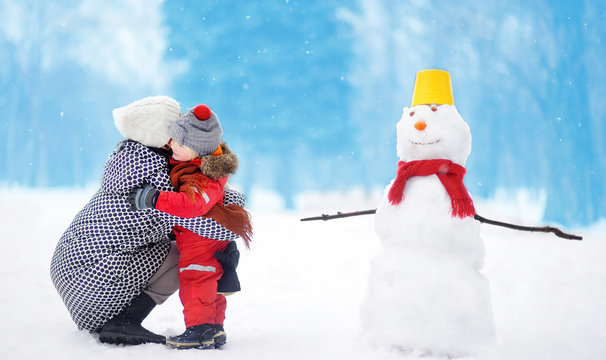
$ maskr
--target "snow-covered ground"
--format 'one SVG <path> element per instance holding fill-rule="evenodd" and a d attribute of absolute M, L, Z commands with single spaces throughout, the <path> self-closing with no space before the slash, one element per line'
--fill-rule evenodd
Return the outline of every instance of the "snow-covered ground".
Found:
<path fill-rule="evenodd" d="M 55 244 L 76 213 L 87 202 L 92 190 L 56 190 L 52 191 L 0 188 L 0 229 L 3 257 L 0 267 L 0 280 L 3 289 L 0 293 L 0 359 L 132 359 L 222 359 L 412 359 L 416 356 L 371 347 L 360 339 L 363 332 L 359 324 L 359 307 L 364 295 L 371 259 L 380 245 L 373 229 L 373 216 L 365 216 L 322 222 L 300 222 L 299 218 L 318 214 L 374 208 L 378 200 L 375 196 L 366 197 L 356 194 L 309 196 L 298 212 L 284 212 L 257 205 L 252 211 L 256 235 L 250 251 L 243 250 L 239 270 L 243 291 L 229 298 L 226 325 L 229 343 L 220 350 L 207 351 L 191 350 L 177 351 L 155 344 L 132 347 L 104 345 L 87 333 L 76 329 L 50 281 L 49 264 Z M 487 247 L 485 272 L 491 285 L 499 342 L 494 358 L 501 360 L 606 360 L 606 222 L 584 229 L 566 229 L 584 236 L 583 242 L 563 240 L 550 234 L 528 233 L 483 225 L 481 232 Z M 184 328 L 179 299 L 174 295 L 167 303 L 155 309 L 144 323 L 150 330 L 167 335 L 181 333 Z M 535 217 L 514 216 L 497 202 L 476 202 L 477 212 L 484 216 L 517 223 L 536 224 Z"/>

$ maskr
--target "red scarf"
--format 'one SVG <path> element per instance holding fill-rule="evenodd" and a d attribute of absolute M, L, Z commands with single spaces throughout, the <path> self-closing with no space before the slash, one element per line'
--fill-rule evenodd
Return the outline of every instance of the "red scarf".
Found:
<path fill-rule="evenodd" d="M 218 222 L 222 226 L 240 236 L 244 241 L 247 248 L 249 248 L 252 236 L 252 225 L 248 212 L 241 207 L 235 204 L 223 205 L 221 201 L 210 208 L 210 210 L 202 217 L 211 218 Z M 209 179 L 201 171 L 200 166 L 202 162 L 200 158 L 196 158 L 190 161 L 183 162 L 179 162 L 171 158 L 171 164 L 176 165 L 170 172 L 170 178 L 175 190 L 186 193 L 191 200 L 195 201 L 195 194 L 203 191 Z"/>
<path fill-rule="evenodd" d="M 407 181 L 410 177 L 417 176 L 424 176 L 437 175 L 451 199 L 452 211 L 452 217 L 456 216 L 462 218 L 475 215 L 475 209 L 471 198 L 463 182 L 463 178 L 466 172 L 465 168 L 449 160 L 441 159 L 436 159 L 432 160 L 425 160 L 405 162 L 400 160 L 398 163 L 398 168 L 396 177 L 388 194 L 388 200 L 393 205 L 399 204 L 403 199 L 403 192 Z"/>

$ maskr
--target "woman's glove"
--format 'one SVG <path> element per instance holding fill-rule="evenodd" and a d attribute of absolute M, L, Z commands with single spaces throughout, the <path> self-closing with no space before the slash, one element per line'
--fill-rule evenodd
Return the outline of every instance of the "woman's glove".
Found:
<path fill-rule="evenodd" d="M 127 197 L 127 200 L 130 204 L 130 210 L 135 211 L 144 209 L 149 208 L 155 208 L 155 205 L 160 192 L 152 186 L 148 184 L 144 184 L 143 186 L 133 188 Z"/>
<path fill-rule="evenodd" d="M 222 266 L 224 271 L 222 277 L 217 282 L 217 292 L 223 295 L 229 295 L 241 290 L 239 279 L 235 270 L 238 264 L 240 255 L 235 241 L 231 241 L 223 252 L 215 252 L 215 256 Z"/>
<path fill-rule="evenodd" d="M 214 255 L 221 264 L 225 272 L 226 271 L 235 271 L 239 262 L 240 253 L 239 252 L 235 241 L 231 241 L 227 246 L 223 252 L 217 251 Z"/>

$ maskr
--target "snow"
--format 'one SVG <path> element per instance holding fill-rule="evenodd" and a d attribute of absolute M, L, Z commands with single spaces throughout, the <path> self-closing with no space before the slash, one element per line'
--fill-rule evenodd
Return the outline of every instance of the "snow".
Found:
<path fill-rule="evenodd" d="M 204 357 L 210 359 L 417 359 L 417 355 L 375 348 L 363 341 L 359 315 L 372 259 L 379 249 L 379 242 L 373 228 L 373 216 L 364 216 L 321 222 L 299 222 L 300 218 L 319 214 L 374 208 L 380 199 L 376 194 L 362 196 L 358 193 L 318 195 L 300 196 L 299 211 L 253 210 L 255 237 L 250 251 L 243 250 L 239 271 L 244 291 L 228 298 L 227 320 L 228 344 L 221 349 L 202 353 L 198 350 L 172 350 L 157 344 L 128 347 L 102 344 L 88 333 L 77 330 L 50 281 L 49 264 L 56 242 L 79 209 L 88 201 L 93 189 L 34 190 L 11 187 L 0 189 L 0 227 L 4 256 L 0 271 L 0 281 L 4 288 L 0 295 L 0 320 L 0 359 L 34 359 L 43 358 L 74 359 L 190 359 Z M 606 221 L 584 229 L 565 229 L 585 237 L 581 242 L 560 239 L 550 234 L 522 232 L 481 224 L 481 235 L 486 245 L 485 273 L 490 282 L 499 344 L 492 359 L 541 360 L 600 360 L 606 358 L 606 314 L 603 300 L 606 296 Z M 151 330 L 167 335 L 180 333 L 184 329 L 180 303 L 174 295 L 164 304 L 155 309 L 144 323 Z M 502 210 L 500 202 L 475 200 L 478 213 L 486 217 L 529 225 L 539 225 L 521 215 L 524 209 L 519 209 L 516 215 L 503 215 L 511 209 Z"/>

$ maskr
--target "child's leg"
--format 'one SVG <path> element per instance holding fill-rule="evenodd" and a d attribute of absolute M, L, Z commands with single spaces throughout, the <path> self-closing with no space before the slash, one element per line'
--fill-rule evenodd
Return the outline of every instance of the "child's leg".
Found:
<path fill-rule="evenodd" d="M 226 309 L 227 305 L 225 296 L 218 294 L 217 293 L 215 300 L 215 319 L 213 323 L 215 324 L 222 325 L 224 324 Z"/>
<path fill-rule="evenodd" d="M 206 239 L 198 236 L 194 237 L 186 236 L 178 240 L 180 253 L 179 268 L 179 274 L 180 286 L 179 295 L 184 308 L 184 314 L 186 327 L 208 323 L 213 324 L 216 319 L 216 309 L 215 302 L 217 294 L 217 281 L 221 276 L 223 272 L 221 265 L 214 256 L 215 251 L 222 251 L 229 242 Z"/>

